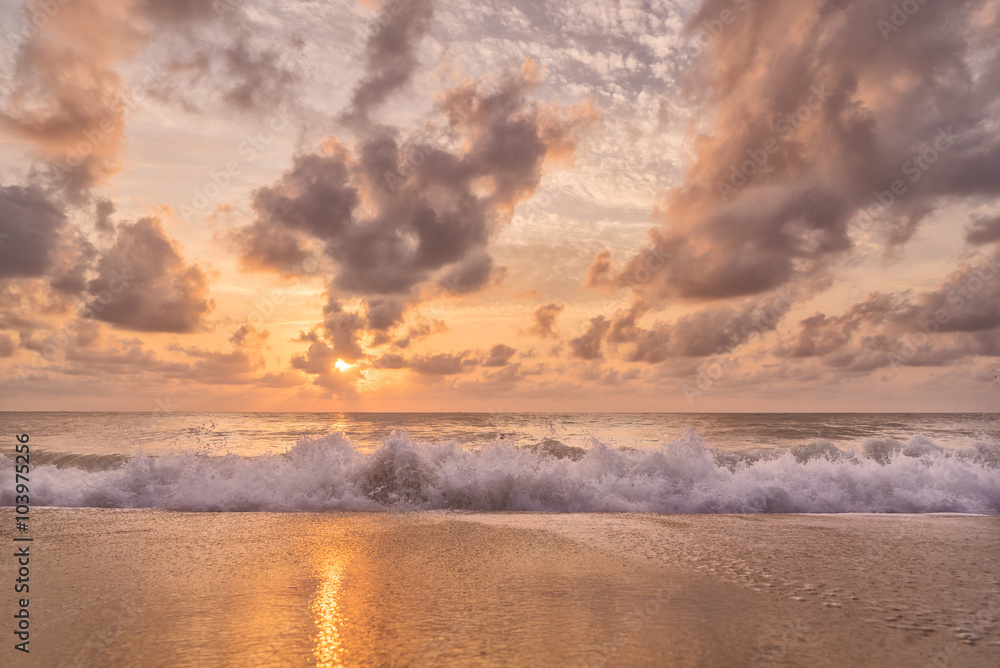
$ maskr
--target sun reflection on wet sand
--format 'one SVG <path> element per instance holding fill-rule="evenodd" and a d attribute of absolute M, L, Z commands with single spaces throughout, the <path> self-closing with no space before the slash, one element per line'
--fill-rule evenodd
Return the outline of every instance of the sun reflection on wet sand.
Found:
<path fill-rule="evenodd" d="M 313 651 L 317 666 L 325 667 L 344 666 L 343 626 L 344 622 L 341 596 L 342 592 L 343 570 L 339 561 L 331 560 L 324 567 L 321 575 L 322 580 L 312 607 L 317 630 L 315 647 Z"/>

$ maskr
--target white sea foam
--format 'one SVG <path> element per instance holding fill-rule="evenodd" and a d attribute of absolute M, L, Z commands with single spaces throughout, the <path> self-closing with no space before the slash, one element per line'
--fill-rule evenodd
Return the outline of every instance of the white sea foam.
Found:
<path fill-rule="evenodd" d="M 693 430 L 678 440 L 649 450 L 617 449 L 595 440 L 584 455 L 552 446 L 523 448 L 501 441 L 473 450 L 451 443 L 416 442 L 403 432 L 392 432 L 374 454 L 362 454 L 341 433 L 303 440 L 282 455 L 214 456 L 185 451 L 154 457 L 138 455 L 103 471 L 61 460 L 61 464 L 34 464 L 31 473 L 31 502 L 37 506 L 156 508 L 190 511 L 280 511 L 449 509 L 584 512 L 645 511 L 683 513 L 724 513 L 955 512 L 1000 514 L 1000 445 L 981 441 L 961 450 L 942 448 L 923 435 L 903 442 L 874 438 L 851 450 L 839 450 L 824 440 L 786 450 L 737 453 L 707 449 Z M 12 485 L 0 489 L 0 505 L 14 505 Z M 9 480 L 13 461 L 0 457 L 0 469 Z"/>

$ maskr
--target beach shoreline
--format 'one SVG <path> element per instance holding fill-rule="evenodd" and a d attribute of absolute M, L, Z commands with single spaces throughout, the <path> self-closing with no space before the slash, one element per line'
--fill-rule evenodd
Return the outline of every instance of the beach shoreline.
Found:
<path fill-rule="evenodd" d="M 261 665 L 869 665 L 992 666 L 1000 655 L 1000 564 L 1000 517 L 969 515 L 704 515 L 421 512 L 403 513 L 209 513 L 40 507 L 33 509 L 31 654 L 15 657 L 15 665 L 138 665 L 152 666 Z M 14 607 L 13 587 L 5 587 L 4 610 Z"/>

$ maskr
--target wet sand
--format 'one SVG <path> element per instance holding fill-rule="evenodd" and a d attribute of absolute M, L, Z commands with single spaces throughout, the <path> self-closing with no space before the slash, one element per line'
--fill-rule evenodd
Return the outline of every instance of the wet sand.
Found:
<path fill-rule="evenodd" d="M 1000 517 L 944 515 L 770 515 L 736 516 L 621 514 L 465 513 L 182 513 L 162 511 L 33 508 L 31 556 L 31 655 L 13 651 L 11 620 L 4 631 L 3 665 L 50 666 L 320 666 L 553 665 L 590 666 L 997 666 L 1000 656 Z M 4 583 L 3 610 L 14 611 L 13 588 Z M 3 579 L 13 583 L 13 559 L 3 560 Z"/>

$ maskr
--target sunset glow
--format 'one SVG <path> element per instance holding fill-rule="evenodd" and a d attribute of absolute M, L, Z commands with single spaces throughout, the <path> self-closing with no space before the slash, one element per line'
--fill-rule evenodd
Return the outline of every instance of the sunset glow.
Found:
<path fill-rule="evenodd" d="M 517 2 L 479 12 L 475 3 L 367 2 L 241 4 L 76 0 L 58 5 L 40 28 L 11 34 L 0 111 L 0 209 L 2 409 L 152 410 L 167 400 L 179 410 L 642 410 L 646 411 L 987 410 L 1000 347 L 1000 282 L 995 280 L 998 239 L 997 4 L 986 1 L 924 7 L 902 27 L 884 23 L 891 7 L 859 2 L 828 13 L 823 3 L 691 2 L 594 4 Z M 1 10 L 6 25 L 30 25 L 31 15 L 14 3 Z M 937 61 L 924 49 L 929 40 L 941 45 Z"/>

